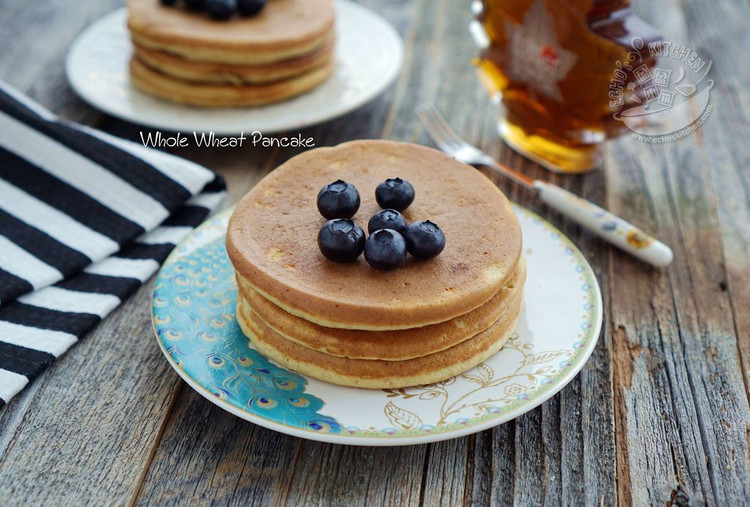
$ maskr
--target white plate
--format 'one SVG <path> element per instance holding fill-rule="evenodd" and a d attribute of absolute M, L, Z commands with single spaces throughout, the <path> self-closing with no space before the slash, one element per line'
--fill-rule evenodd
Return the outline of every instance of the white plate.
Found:
<path fill-rule="evenodd" d="M 132 48 L 126 24 L 127 12 L 123 9 L 112 12 L 87 28 L 74 42 L 69 51 L 66 64 L 66 73 L 71 86 L 80 97 L 102 111 L 131 122 L 169 131 L 186 131 L 213 132 L 230 135 L 245 132 L 259 131 L 265 134 L 307 127 L 340 116 L 361 106 L 385 90 L 397 76 L 403 64 L 403 48 L 401 40 L 395 29 L 379 16 L 368 9 L 345 0 L 336 0 L 336 68 L 332 76 L 319 87 L 306 94 L 287 101 L 262 107 L 222 109 L 201 108 L 182 105 L 162 100 L 139 91 L 130 83 L 128 65 Z"/>
<path fill-rule="evenodd" d="M 514 206 L 522 227 L 528 276 L 524 294 L 524 306 L 517 329 L 501 351 L 466 373 L 436 384 L 403 389 L 369 390 L 338 386 L 307 377 L 279 367 L 251 348 L 235 322 L 236 284 L 223 242 L 231 209 L 203 224 L 170 255 L 156 279 L 153 304 L 153 321 L 158 343 L 170 364 L 189 385 L 207 399 L 235 415 L 262 426 L 299 437 L 340 444 L 389 446 L 425 443 L 464 436 L 509 421 L 548 400 L 574 378 L 595 348 L 602 322 L 602 301 L 596 278 L 584 257 L 563 234 L 538 216 L 519 206 Z"/>

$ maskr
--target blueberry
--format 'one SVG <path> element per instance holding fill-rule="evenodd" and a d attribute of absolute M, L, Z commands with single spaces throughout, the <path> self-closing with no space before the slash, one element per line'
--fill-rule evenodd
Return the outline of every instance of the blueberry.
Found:
<path fill-rule="evenodd" d="M 391 229 L 403 234 L 406 232 L 407 226 L 407 222 L 401 213 L 393 209 L 384 209 L 372 216 L 368 223 L 368 232 L 371 234 L 377 230 L 384 229 Z"/>
<path fill-rule="evenodd" d="M 351 218 L 358 211 L 360 204 L 360 196 L 355 186 L 342 180 L 338 180 L 323 187 L 319 193 L 317 199 L 317 205 L 320 212 L 326 219 L 341 218 Z"/>
<path fill-rule="evenodd" d="M 388 179 L 378 185 L 375 192 L 376 199 L 379 205 L 383 208 L 388 208 L 402 211 L 408 207 L 414 200 L 415 196 L 415 192 L 413 186 L 407 181 L 397 178 Z"/>
<path fill-rule="evenodd" d="M 205 10 L 205 6 L 206 2 L 205 0 L 185 0 L 185 6 L 190 10 L 197 11 L 201 11 Z"/>
<path fill-rule="evenodd" d="M 160 0 L 160 4 L 166 6 L 172 6 L 176 4 L 176 0 Z"/>
<path fill-rule="evenodd" d="M 237 11 L 237 0 L 205 0 L 205 7 L 210 17 L 217 20 L 227 20 Z"/>
<path fill-rule="evenodd" d="M 253 16 L 259 13 L 265 6 L 267 2 L 266 0 L 237 0 L 237 2 L 240 14 L 244 16 Z"/>
<path fill-rule="evenodd" d="M 405 238 L 408 250 L 413 256 L 425 259 L 433 258 L 440 254 L 444 249 L 446 242 L 445 236 L 441 229 L 435 224 L 429 221 L 417 221 L 410 224 L 407 229 L 405 234 Z"/>
<path fill-rule="evenodd" d="M 349 219 L 334 219 L 326 222 L 320 230 L 318 236 L 318 246 L 323 255 L 329 259 L 338 262 L 350 262 L 355 260 L 363 251 L 365 244 L 365 235 L 363 230 L 353 221 Z"/>
<path fill-rule="evenodd" d="M 390 229 L 380 229 L 370 235 L 365 244 L 364 253 L 366 261 L 373 267 L 380 270 L 391 270 L 396 268 L 404 262 L 407 252 L 406 243 L 403 236 L 397 231 Z"/>

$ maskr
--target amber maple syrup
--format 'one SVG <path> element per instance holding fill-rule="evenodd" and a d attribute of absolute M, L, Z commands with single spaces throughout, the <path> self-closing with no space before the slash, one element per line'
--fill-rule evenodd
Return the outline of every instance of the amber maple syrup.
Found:
<path fill-rule="evenodd" d="M 504 111 L 499 128 L 503 139 L 513 148 L 553 170 L 561 172 L 585 172 L 601 164 L 600 146 L 603 141 L 622 133 L 623 125 L 612 117 L 619 109 L 612 106 L 610 85 L 617 62 L 628 61 L 628 56 L 639 50 L 634 44 L 646 45 L 660 39 L 654 29 L 632 13 L 628 0 L 482 0 L 478 18 L 486 35 L 487 43 L 478 60 L 481 78 L 492 94 L 500 98 Z M 638 65 L 653 67 L 655 59 L 644 58 Z"/>

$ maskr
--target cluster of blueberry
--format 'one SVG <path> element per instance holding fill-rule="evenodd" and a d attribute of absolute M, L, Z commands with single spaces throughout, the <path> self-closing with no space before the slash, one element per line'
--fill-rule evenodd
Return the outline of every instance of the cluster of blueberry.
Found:
<path fill-rule="evenodd" d="M 187 9 L 199 12 L 206 11 L 212 19 L 223 20 L 227 20 L 237 13 L 243 16 L 253 16 L 259 13 L 265 6 L 268 0 L 183 0 Z M 161 5 L 172 6 L 177 5 L 177 0 L 160 0 Z"/>
<path fill-rule="evenodd" d="M 320 212 L 328 220 L 318 233 L 318 247 L 326 258 L 339 262 L 353 262 L 363 251 L 366 260 L 372 267 L 382 270 L 389 270 L 399 267 L 405 260 L 407 252 L 418 258 L 427 259 L 435 257 L 443 251 L 446 242 L 444 233 L 437 225 L 429 221 L 416 221 L 408 224 L 401 212 L 414 201 L 415 191 L 410 183 L 399 178 L 388 179 L 377 186 L 375 193 L 376 200 L 383 209 L 371 217 L 368 223 L 369 236 L 366 240 L 363 230 L 351 219 L 360 207 L 360 196 L 355 186 L 342 180 L 338 180 L 323 187 L 317 198 L 317 205 Z"/>

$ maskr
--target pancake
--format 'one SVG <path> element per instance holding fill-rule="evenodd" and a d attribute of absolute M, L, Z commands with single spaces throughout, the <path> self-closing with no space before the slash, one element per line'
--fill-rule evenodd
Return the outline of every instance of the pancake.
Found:
<path fill-rule="evenodd" d="M 358 359 L 382 359 L 392 361 L 406 360 L 435 353 L 456 345 L 485 330 L 499 320 L 505 318 L 506 314 L 521 297 L 526 274 L 525 262 L 521 261 L 512 279 L 489 301 L 473 311 L 446 322 L 422 327 L 391 331 L 370 331 L 348 330 L 324 327 L 289 314 L 254 291 L 240 292 L 238 296 L 238 311 L 248 315 L 252 312 L 267 326 L 282 337 L 305 347 L 334 356 Z"/>
<path fill-rule="evenodd" d="M 227 233 L 227 248 L 241 291 L 252 289 L 293 315 L 326 327 L 366 330 L 391 330 L 418 327 L 444 322 L 465 314 L 488 302 L 510 279 L 516 271 L 521 251 L 521 232 L 519 224 L 506 198 L 495 185 L 477 170 L 433 149 L 406 143 L 368 140 L 308 151 L 291 159 L 268 175 L 239 202 L 230 220 Z M 316 207 L 317 192 L 326 184 L 339 178 L 347 180 L 359 189 L 362 205 L 354 218 L 362 227 L 379 208 L 373 195 L 378 183 L 395 176 L 411 181 L 416 191 L 416 201 L 403 212 L 408 221 L 430 219 L 442 227 L 447 239 L 446 249 L 437 257 L 426 261 L 410 257 L 401 268 L 388 272 L 375 271 L 362 257 L 352 263 L 336 263 L 324 258 L 317 246 L 317 234 L 324 222 Z"/>
<path fill-rule="evenodd" d="M 327 64 L 333 58 L 334 38 L 330 36 L 321 47 L 315 49 L 312 53 L 290 60 L 266 64 L 250 65 L 234 65 L 218 63 L 198 62 L 188 60 L 163 52 L 136 45 L 134 49 L 137 58 L 151 68 L 171 77 L 182 80 L 196 82 L 232 84 L 236 85 L 266 83 L 277 81 L 304 74 Z"/>
<path fill-rule="evenodd" d="M 267 84 L 247 85 L 238 86 L 226 84 L 194 83 L 173 78 L 158 72 L 134 57 L 130 63 L 130 72 L 131 82 L 141 90 L 164 99 L 185 104 L 215 107 L 235 107 L 263 105 L 288 99 L 309 91 L 324 82 L 333 71 L 333 61 L 329 61 L 322 66 L 302 75 Z"/>
<path fill-rule="evenodd" d="M 128 24 L 133 40 L 137 45 L 155 50 L 167 52 L 188 60 L 243 65 L 254 65 L 280 61 L 300 57 L 310 53 L 321 46 L 333 31 L 335 14 L 332 0 L 271 0 L 258 15 L 251 17 L 236 17 L 226 22 L 216 22 L 203 13 L 197 13 L 181 8 L 163 6 L 156 0 L 128 0 L 127 4 L 129 15 Z"/>
<path fill-rule="evenodd" d="M 315 351 L 283 338 L 266 325 L 254 313 L 238 312 L 237 321 L 244 334 L 249 336 L 253 345 L 259 352 L 281 365 L 305 375 L 340 385 L 377 389 L 406 387 L 427 384 L 444 380 L 469 370 L 501 349 L 513 332 L 523 304 L 520 298 L 509 311 L 508 316 L 493 324 L 490 328 L 459 344 L 443 351 L 413 359 L 401 361 L 368 360 L 341 358 Z"/>

